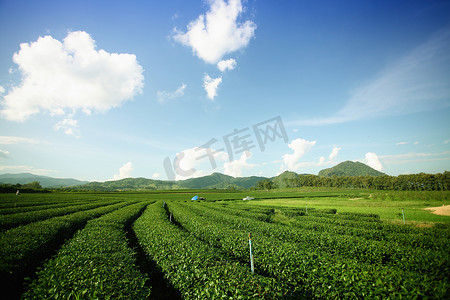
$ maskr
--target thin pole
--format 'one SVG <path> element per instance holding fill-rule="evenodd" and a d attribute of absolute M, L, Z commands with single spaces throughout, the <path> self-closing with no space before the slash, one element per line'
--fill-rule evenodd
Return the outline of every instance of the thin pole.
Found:
<path fill-rule="evenodd" d="M 404 225 L 405 225 L 405 219 L 404 210 L 402 207 L 402 213 Z"/>
<path fill-rule="evenodd" d="M 254 265 L 252 251 L 251 235 L 251 233 L 249 233 L 249 238 L 250 254 L 250 258 L 251 272 L 254 273 Z"/>

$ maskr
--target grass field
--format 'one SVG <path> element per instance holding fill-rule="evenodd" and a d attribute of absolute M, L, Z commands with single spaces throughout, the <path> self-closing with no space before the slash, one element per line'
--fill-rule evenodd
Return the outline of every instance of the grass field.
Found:
<path fill-rule="evenodd" d="M 430 210 L 424 210 L 428 207 L 434 207 L 450 205 L 450 192 L 410 191 L 378 191 L 356 190 L 338 190 L 333 193 L 333 190 L 317 191 L 312 193 L 308 190 L 297 190 L 297 192 L 291 191 L 286 191 L 286 195 L 308 195 L 303 198 L 283 198 L 252 201 L 251 203 L 257 205 L 267 205 L 271 206 L 275 205 L 291 207 L 306 207 L 306 206 L 326 209 L 335 208 L 338 212 L 347 212 L 372 213 L 380 215 L 380 219 L 384 221 L 403 222 L 402 209 L 403 208 L 406 222 L 450 222 L 450 216 L 433 214 Z M 281 193 L 277 190 L 276 194 Z M 327 196 L 328 192 L 331 195 Z"/>

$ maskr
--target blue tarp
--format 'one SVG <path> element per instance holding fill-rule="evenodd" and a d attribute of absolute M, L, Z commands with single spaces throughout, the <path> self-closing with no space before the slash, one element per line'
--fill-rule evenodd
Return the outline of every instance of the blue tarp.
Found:
<path fill-rule="evenodd" d="M 198 200 L 198 196 L 194 196 L 191 200 Z"/>

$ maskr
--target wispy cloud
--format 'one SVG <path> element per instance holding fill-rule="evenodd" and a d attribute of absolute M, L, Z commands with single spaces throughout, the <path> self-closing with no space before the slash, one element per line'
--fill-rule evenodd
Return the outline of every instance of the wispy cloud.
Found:
<path fill-rule="evenodd" d="M 18 166 L 0 166 L 0 172 L 3 173 L 31 173 L 37 175 L 48 175 L 57 171 L 53 170 L 45 169 L 39 169 L 32 166 L 22 165 Z"/>
<path fill-rule="evenodd" d="M 406 145 L 409 143 L 407 142 L 398 142 L 394 145 L 398 145 L 396 146 L 401 145 Z"/>
<path fill-rule="evenodd" d="M 390 155 L 384 155 L 378 156 L 385 166 L 392 165 L 412 164 L 423 163 L 427 163 L 441 161 L 444 163 L 446 161 L 450 161 L 450 151 L 445 151 L 441 152 L 412 152 L 400 154 Z"/>
<path fill-rule="evenodd" d="M 444 152 L 429 153 L 423 152 L 419 153 L 415 152 L 411 152 L 402 154 L 390 155 L 384 155 L 380 156 L 380 159 L 390 164 L 400 163 L 400 161 L 404 161 L 408 160 L 409 161 L 413 159 L 424 158 L 436 157 L 441 156 L 445 156 L 450 157 L 450 151 L 442 151 Z"/>
<path fill-rule="evenodd" d="M 391 115 L 399 115 L 436 109 L 450 106 L 450 82 L 449 78 L 450 52 L 450 29 L 435 34 L 427 41 L 393 64 L 387 67 L 375 79 L 351 92 L 351 96 L 343 108 L 330 117 L 296 121 L 291 123 L 303 125 L 325 125 L 371 118 L 376 118 Z"/>
<path fill-rule="evenodd" d="M 19 144 L 26 143 L 33 144 L 40 143 L 40 141 L 36 139 L 24 137 L 12 136 L 0 136 L 0 144 Z"/>
<path fill-rule="evenodd" d="M 185 83 L 182 83 L 180 87 L 178 87 L 175 91 L 171 92 L 165 91 L 157 91 L 157 98 L 160 103 L 164 103 L 170 100 L 181 97 L 184 95 L 184 92 L 187 86 Z"/>
<path fill-rule="evenodd" d="M 63 130 L 64 134 L 73 136 L 78 138 L 80 135 L 78 123 L 78 121 L 74 119 L 70 118 L 67 118 L 55 124 L 54 129 L 58 131 L 59 130 Z"/>

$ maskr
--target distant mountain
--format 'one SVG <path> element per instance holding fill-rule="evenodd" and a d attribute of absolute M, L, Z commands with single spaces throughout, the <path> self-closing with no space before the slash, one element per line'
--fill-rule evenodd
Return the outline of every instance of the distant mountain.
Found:
<path fill-rule="evenodd" d="M 90 182 L 81 186 L 77 186 L 76 189 L 82 189 L 102 191 L 129 190 L 163 190 L 178 189 L 183 188 L 174 181 L 167 181 L 157 180 L 142 178 L 126 178 L 124 179 L 107 181 L 103 182 Z"/>
<path fill-rule="evenodd" d="M 386 175 L 386 174 L 378 171 L 360 162 L 345 161 L 333 167 L 321 170 L 318 174 L 318 176 L 328 177 L 332 177 L 333 175 L 338 176 L 367 176 L 365 175 L 373 176 L 377 176 Z"/>
<path fill-rule="evenodd" d="M 33 182 L 39 182 L 43 188 L 54 188 L 72 186 L 80 185 L 88 183 L 88 181 L 82 181 L 70 178 L 54 178 L 46 176 L 36 175 L 28 173 L 23 173 L 19 174 L 0 174 L 0 183 L 5 184 L 25 184 Z"/>
<path fill-rule="evenodd" d="M 259 180 L 267 179 L 264 177 L 259 177 L 255 176 L 249 177 L 241 177 L 237 178 L 219 173 L 213 173 L 211 175 L 183 180 L 175 181 L 167 181 L 142 178 L 128 178 L 114 181 L 96 182 L 91 182 L 78 187 L 76 188 L 83 189 L 104 191 L 121 190 L 159 190 L 182 189 L 222 189 L 231 188 L 246 189 L 256 185 Z"/>
<path fill-rule="evenodd" d="M 243 188 L 246 189 L 256 185 L 258 181 L 264 180 L 268 178 L 255 176 L 247 177 L 234 177 L 226 175 L 219 173 L 214 173 L 207 176 L 196 178 L 186 179 L 188 180 L 177 181 L 177 185 L 178 184 L 184 188 L 193 189 L 203 189 L 201 188 L 211 189 L 215 188 L 220 189 L 231 187 Z"/>

